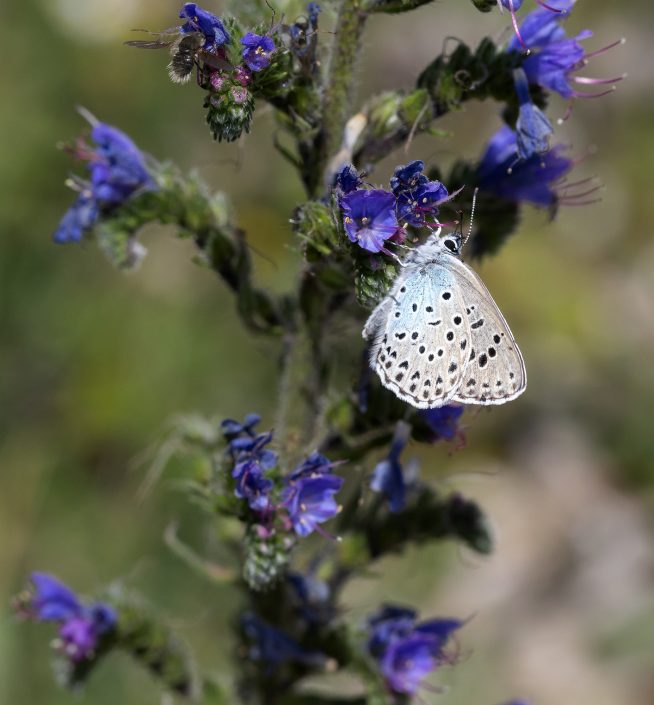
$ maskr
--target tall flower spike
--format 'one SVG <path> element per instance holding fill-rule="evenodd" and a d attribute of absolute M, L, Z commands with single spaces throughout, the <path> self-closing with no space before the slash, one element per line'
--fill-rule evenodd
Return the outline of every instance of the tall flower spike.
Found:
<path fill-rule="evenodd" d="M 551 123 L 542 111 L 532 102 L 529 90 L 529 86 L 525 72 L 521 69 L 514 69 L 513 75 L 519 106 L 519 113 L 516 125 L 517 141 L 517 154 L 520 159 L 528 159 L 537 154 L 545 153 L 549 148 L 549 139 L 553 131 Z"/>
<path fill-rule="evenodd" d="M 600 97 L 614 91 L 616 83 L 625 78 L 627 74 L 623 74 L 609 78 L 594 78 L 578 75 L 579 71 L 586 68 L 591 58 L 624 43 L 624 38 L 593 52 L 587 52 L 581 42 L 590 38 L 594 34 L 589 30 L 583 30 L 574 37 L 568 37 L 561 23 L 567 18 L 574 3 L 570 0 L 557 0 L 557 6 L 561 11 L 557 16 L 540 9 L 528 14 L 521 24 L 520 31 L 526 45 L 533 50 L 523 63 L 522 67 L 530 83 L 558 93 L 567 99 Z M 579 86 L 603 86 L 610 84 L 610 88 L 590 93 L 579 89 Z M 508 46 L 509 51 L 518 50 L 518 45 L 514 39 Z"/>

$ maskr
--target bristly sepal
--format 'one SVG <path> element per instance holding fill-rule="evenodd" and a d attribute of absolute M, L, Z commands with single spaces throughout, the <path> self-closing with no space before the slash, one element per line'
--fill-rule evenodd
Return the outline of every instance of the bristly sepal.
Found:
<path fill-rule="evenodd" d="M 243 577 L 247 585 L 256 592 L 264 591 L 272 587 L 280 578 L 289 562 L 291 550 L 295 542 L 293 535 L 257 524 L 253 524 L 248 527 L 244 540 L 243 550 L 244 552 Z"/>

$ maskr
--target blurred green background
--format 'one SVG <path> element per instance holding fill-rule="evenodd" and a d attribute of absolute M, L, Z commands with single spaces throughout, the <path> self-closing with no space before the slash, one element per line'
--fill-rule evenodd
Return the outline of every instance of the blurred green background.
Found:
<path fill-rule="evenodd" d="M 239 598 L 230 588 L 216 589 L 188 571 L 163 545 L 161 535 L 170 518 L 182 518 L 184 530 L 202 538 L 203 525 L 179 496 L 162 485 L 143 503 L 135 495 L 145 472 L 142 452 L 160 438 L 171 418 L 180 411 L 238 417 L 255 409 L 272 425 L 275 393 L 275 347 L 242 332 L 228 291 L 211 273 L 192 264 L 190 244 L 176 241 L 167 228 L 151 227 L 142 236 L 150 254 L 137 274 L 115 272 L 94 246 L 54 246 L 49 237 L 72 198 L 63 184 L 71 163 L 55 146 L 85 128 L 74 107 L 79 104 L 129 133 L 146 152 L 198 170 L 214 188 L 227 191 L 253 246 L 258 280 L 280 291 L 290 286 L 298 256 L 286 222 L 303 194 L 293 171 L 272 149 L 273 116 L 267 108 L 257 111 L 252 134 L 237 145 L 215 145 L 204 126 L 199 91 L 168 82 L 165 52 L 138 52 L 122 45 L 132 27 L 166 28 L 174 23 L 179 3 L 171 0 L 6 0 L 0 6 L 2 158 L 0 162 L 0 574 L 0 704 L 57 705 L 74 701 L 55 686 L 49 666 L 48 627 L 18 624 L 11 616 L 8 602 L 34 568 L 53 572 L 84 593 L 119 577 L 145 593 L 192 643 L 201 663 L 230 679 L 228 619 Z M 462 662 L 434 679 L 447 693 L 422 693 L 422 701 L 453 705 L 493 705 L 518 694 L 536 705 L 650 705 L 654 700 L 654 432 L 654 204 L 651 173 L 654 160 L 654 97 L 651 80 L 652 3 L 580 0 L 569 29 L 593 28 L 597 48 L 625 35 L 629 43 L 599 58 L 588 75 L 630 75 L 614 95 L 595 101 L 578 101 L 571 119 L 557 131 L 577 154 L 592 153 L 578 166 L 579 177 L 598 175 L 606 186 L 601 204 L 562 210 L 554 224 L 534 210 L 498 258 L 484 262 L 479 269 L 511 324 L 525 354 L 531 382 L 525 395 L 505 408 L 466 412 L 467 448 L 419 449 L 425 474 L 445 488 L 459 488 L 481 501 L 491 516 L 498 539 L 496 554 L 482 562 L 452 545 L 435 546 L 382 562 L 376 579 L 359 580 L 346 595 L 349 617 L 360 620 L 383 599 L 418 603 L 427 614 L 475 615 L 461 636 Z M 402 17 L 374 17 L 366 36 L 359 95 L 406 85 L 451 35 L 474 42 L 486 34 L 499 35 L 508 24 L 508 15 L 481 15 L 465 0 L 444 0 Z M 422 137 L 383 163 L 372 178 L 385 183 L 394 165 L 418 157 L 445 165 L 459 155 L 474 158 L 500 122 L 492 105 L 471 105 L 441 122 L 453 137 Z M 76 703 L 143 705 L 162 701 L 158 686 L 125 657 L 111 656 Z M 551 115 L 563 115 L 566 105 L 554 99 Z M 321 27 L 332 27 L 328 12 Z"/>

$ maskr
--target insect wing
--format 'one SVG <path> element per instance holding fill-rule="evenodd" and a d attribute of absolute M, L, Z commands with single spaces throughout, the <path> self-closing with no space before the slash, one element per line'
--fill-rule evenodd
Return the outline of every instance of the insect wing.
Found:
<path fill-rule="evenodd" d="M 384 386 L 392 391 L 401 399 L 418 408 L 434 408 L 444 405 L 453 398 L 461 384 L 468 361 L 470 330 L 464 302 L 454 276 L 441 264 L 431 263 L 425 266 L 408 265 L 385 300 L 373 311 L 363 331 L 364 338 L 373 339 L 370 362 Z"/>
<path fill-rule="evenodd" d="M 507 323 L 488 290 L 479 277 L 471 268 L 454 256 L 447 255 L 448 269 L 454 275 L 465 305 L 464 310 L 468 319 L 470 334 L 469 359 L 465 374 L 454 400 L 465 403 L 487 405 L 501 404 L 516 398 L 525 390 L 527 382 L 524 360 Z"/>

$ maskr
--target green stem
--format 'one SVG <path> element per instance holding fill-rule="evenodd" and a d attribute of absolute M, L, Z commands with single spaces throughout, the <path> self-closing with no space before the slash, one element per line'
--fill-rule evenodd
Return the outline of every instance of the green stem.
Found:
<path fill-rule="evenodd" d="M 322 109 L 322 129 L 317 139 L 316 149 L 317 155 L 314 181 L 312 185 L 313 195 L 320 190 L 323 181 L 328 179 L 329 175 L 325 173 L 330 159 L 340 147 L 346 122 L 349 117 L 354 93 L 354 74 L 361 44 L 360 40 L 367 16 L 363 9 L 363 0 L 340 0 L 335 35 L 331 50 L 329 66 L 324 87 Z"/>

